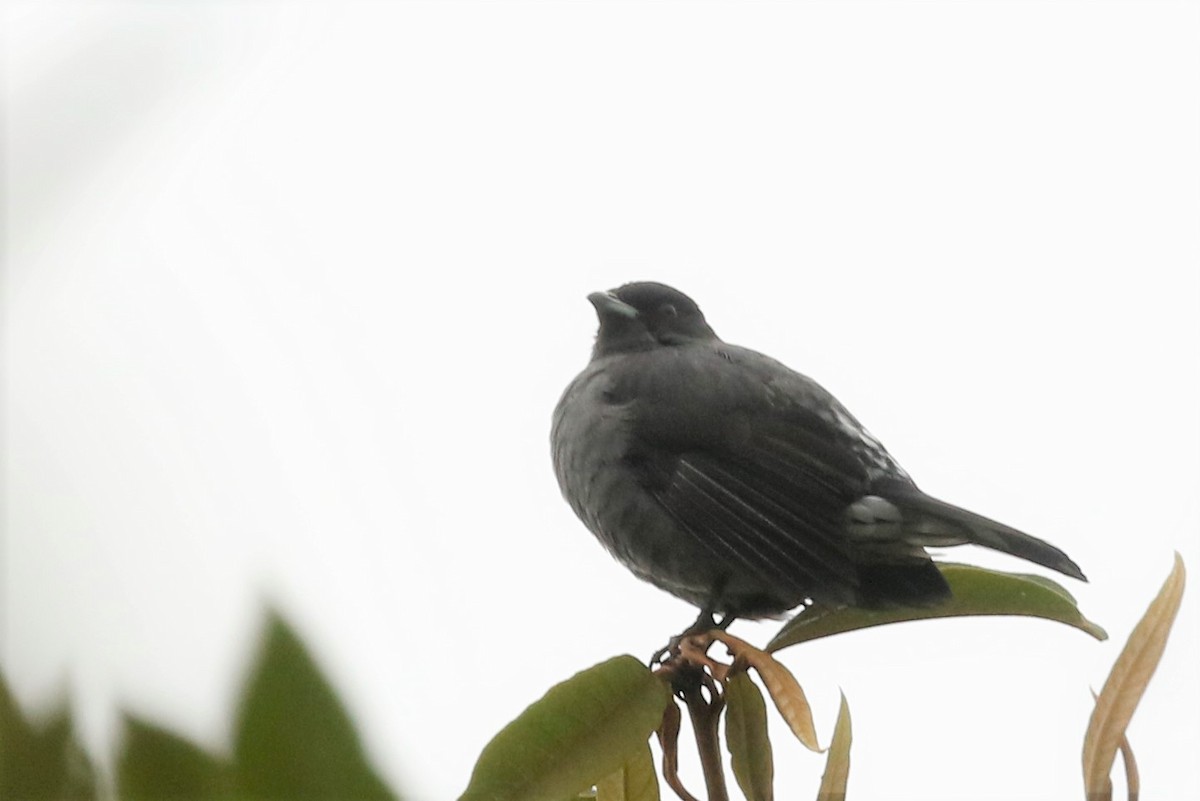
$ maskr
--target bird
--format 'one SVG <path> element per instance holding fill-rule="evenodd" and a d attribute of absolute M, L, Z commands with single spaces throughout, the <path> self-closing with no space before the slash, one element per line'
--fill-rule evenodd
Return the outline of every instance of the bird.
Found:
<path fill-rule="evenodd" d="M 878 440 L 827 390 L 810 378 L 761 353 L 722 341 L 692 298 L 665 284 L 643 280 L 587 296 L 600 321 L 589 363 L 566 388 L 553 413 L 550 438 L 554 472 L 566 502 L 606 549 L 636 576 L 699 608 L 695 631 L 741 619 L 779 618 L 801 606 L 882 608 L 938 605 L 952 593 L 927 548 L 974 544 L 1009 554 L 1086 582 L 1083 572 L 1061 549 L 1029 534 L 924 494 Z"/>

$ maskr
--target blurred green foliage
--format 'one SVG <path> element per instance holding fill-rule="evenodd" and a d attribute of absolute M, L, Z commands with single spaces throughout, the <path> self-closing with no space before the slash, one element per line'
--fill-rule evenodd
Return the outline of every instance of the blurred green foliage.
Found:
<path fill-rule="evenodd" d="M 349 801 L 390 801 L 397 798 L 370 766 L 349 716 L 298 637 L 279 615 L 270 613 L 258 658 L 250 673 L 236 717 L 232 754 L 215 754 L 158 725 L 127 714 L 114 776 L 116 796 L 123 801 L 210 801 L 264 801 L 338 799 Z M 52 714 L 42 726 L 35 725 L 22 712 L 0 676 L 0 798 L 27 801 L 87 801 L 110 794 L 99 792 L 96 771 L 74 737 L 70 716 L 65 710 Z"/>
<path fill-rule="evenodd" d="M 384 801 L 395 797 L 369 766 L 352 723 L 338 699 L 290 628 L 278 617 L 273 617 L 269 624 L 262 655 L 243 696 L 234 742 L 234 771 L 239 798 L 260 799 L 354 799 L 358 801 Z"/>
<path fill-rule="evenodd" d="M 51 799 L 66 801 L 84 801 L 97 798 L 95 770 L 75 738 L 71 717 L 65 707 L 55 710 L 40 725 L 23 715 L 5 681 L 0 674 L 0 798 L 36 801 Z"/>

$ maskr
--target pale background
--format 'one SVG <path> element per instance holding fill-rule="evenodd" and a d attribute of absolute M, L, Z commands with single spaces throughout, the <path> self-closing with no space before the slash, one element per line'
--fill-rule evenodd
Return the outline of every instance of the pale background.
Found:
<path fill-rule="evenodd" d="M 785 652 L 829 736 L 841 686 L 856 716 L 851 799 L 1081 798 L 1079 756 L 1091 695 L 1179 552 L 1200 570 L 1200 6 L 1196 3 L 431 3 L 8 3 L 6 29 L 3 668 L 25 704 L 36 708 L 67 688 L 95 753 L 111 751 L 119 704 L 220 749 L 265 599 L 279 604 L 312 646 L 356 717 L 375 764 L 410 799 L 454 798 L 488 738 L 552 683 L 617 652 L 647 656 L 695 613 L 612 563 L 560 499 L 548 462 L 548 417 L 561 389 L 585 362 L 596 322 L 584 295 L 638 278 L 668 281 L 696 297 L 723 338 L 763 350 L 825 383 L 877 434 L 927 491 L 1046 537 L 1072 554 L 1093 583 L 1064 582 L 1114 638 L 1104 645 L 1053 623 L 1007 619 L 917 624 L 844 636 Z M 1148 798 L 1199 797 L 1200 649 L 1194 589 L 1131 731 Z M 775 728 L 779 797 L 813 798 L 823 763 Z M 762 644 L 775 626 L 740 622 L 733 632 Z M 1016 561 L 960 550 L 951 557 L 1022 570 Z"/>

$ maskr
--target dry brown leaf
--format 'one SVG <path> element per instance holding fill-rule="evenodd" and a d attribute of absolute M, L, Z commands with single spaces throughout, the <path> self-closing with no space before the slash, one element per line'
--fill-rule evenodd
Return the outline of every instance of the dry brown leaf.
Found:
<path fill-rule="evenodd" d="M 1127 801 L 1138 801 L 1140 790 L 1140 775 L 1135 756 L 1127 736 L 1123 734 L 1120 741 L 1118 748 L 1121 755 L 1126 778 L 1127 794 Z M 1106 795 L 1102 793 L 1105 798 L 1112 799 L 1111 781 L 1106 789 Z M 1095 702 L 1097 695 L 1093 689 L 1092 694 Z"/>
<path fill-rule="evenodd" d="M 662 761 L 662 771 L 664 779 L 676 794 L 684 801 L 699 801 L 689 793 L 683 785 L 678 775 L 678 743 L 681 727 L 681 713 L 678 706 L 673 702 L 665 708 L 662 722 L 657 733 L 663 756 Z"/>
<path fill-rule="evenodd" d="M 801 687 L 791 672 L 770 654 L 724 632 L 714 631 L 711 636 L 727 646 L 735 659 L 731 672 L 736 672 L 741 664 L 752 667 L 756 670 L 781 715 L 799 741 L 807 748 L 815 752 L 821 752 L 809 703 Z"/>
<path fill-rule="evenodd" d="M 1127 801 L 1138 801 L 1140 790 L 1140 777 L 1136 761 L 1128 739 L 1123 734 L 1119 747 L 1123 762 L 1126 777 L 1127 791 Z"/>
<path fill-rule="evenodd" d="M 1181 557 L 1176 553 L 1174 566 L 1159 592 L 1131 634 L 1116 661 L 1099 695 L 1088 726 L 1083 749 L 1083 767 L 1085 792 L 1088 799 L 1109 799 L 1112 793 L 1110 775 L 1116 755 L 1134 712 L 1161 658 L 1184 591 L 1186 572 Z M 1136 771 L 1130 786 L 1135 789 Z"/>
<path fill-rule="evenodd" d="M 852 739 L 852 729 L 849 707 L 843 692 L 839 712 L 829 749 L 826 766 L 818 794 L 818 801 L 840 801 L 845 798 L 850 766 L 850 750 Z"/>

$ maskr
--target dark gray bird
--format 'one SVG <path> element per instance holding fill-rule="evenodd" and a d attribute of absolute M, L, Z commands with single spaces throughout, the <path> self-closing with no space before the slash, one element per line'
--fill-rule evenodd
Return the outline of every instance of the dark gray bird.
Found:
<path fill-rule="evenodd" d="M 555 411 L 551 436 L 554 466 L 560 488 L 576 513 L 613 556 L 639 577 L 699 607 L 703 620 L 775 616 L 808 602 L 869 607 L 936 604 L 951 592 L 925 548 L 973 543 L 1011 554 L 1086 581 L 1078 566 L 1058 548 L 1012 528 L 923 494 L 882 445 L 828 392 L 812 380 L 759 353 L 723 342 L 710 328 L 697 305 L 683 293 L 660 283 L 640 282 L 589 296 L 601 322 L 589 364 L 565 391 Z"/>

